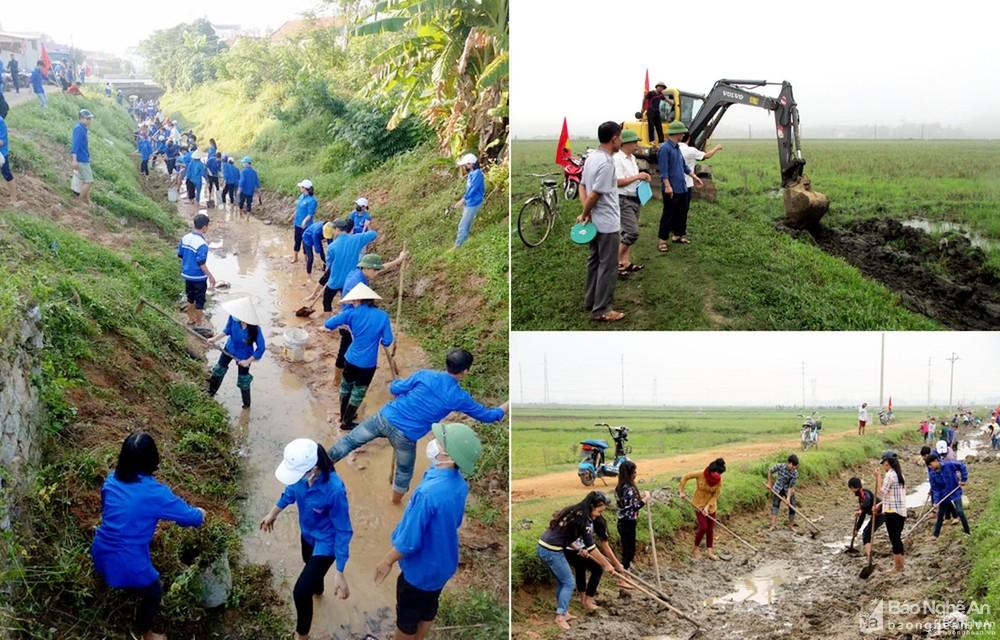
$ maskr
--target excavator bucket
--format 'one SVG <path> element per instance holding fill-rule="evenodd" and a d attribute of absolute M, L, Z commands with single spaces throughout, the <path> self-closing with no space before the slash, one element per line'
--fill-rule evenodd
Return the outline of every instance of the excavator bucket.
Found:
<path fill-rule="evenodd" d="M 804 228 L 814 226 L 818 224 L 829 208 L 829 198 L 825 195 L 812 189 L 811 181 L 807 176 L 803 176 L 796 181 L 784 187 L 784 204 L 786 216 L 786 224 L 794 228 Z"/>

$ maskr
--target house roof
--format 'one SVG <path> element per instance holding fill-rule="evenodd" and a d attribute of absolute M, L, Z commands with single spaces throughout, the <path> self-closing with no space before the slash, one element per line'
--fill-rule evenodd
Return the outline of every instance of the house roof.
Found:
<path fill-rule="evenodd" d="M 319 29 L 343 26 L 343 19 L 339 16 L 331 16 L 329 17 L 319 17 L 312 19 L 293 20 L 287 21 L 270 35 L 271 39 L 274 42 L 293 40 L 314 29 Z"/>

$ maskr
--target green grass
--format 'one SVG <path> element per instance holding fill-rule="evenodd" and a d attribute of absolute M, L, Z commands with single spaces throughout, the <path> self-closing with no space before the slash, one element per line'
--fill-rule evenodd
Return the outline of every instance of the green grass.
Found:
<path fill-rule="evenodd" d="M 608 327 L 620 330 L 742 329 L 747 330 L 896 330 L 941 328 L 937 323 L 906 309 L 898 296 L 882 285 L 863 278 L 855 268 L 812 245 L 794 239 L 776 229 L 774 223 L 783 216 L 782 200 L 774 195 L 781 183 L 773 141 L 721 141 L 726 149 L 711 160 L 719 197 L 717 204 L 694 201 L 688 221 L 692 246 L 674 246 L 666 256 L 655 251 L 660 208 L 657 199 L 647 204 L 641 212 L 641 232 L 632 257 L 647 269 L 616 287 L 616 306 L 629 314 L 628 320 Z M 1000 241 L 1000 222 L 994 214 L 1000 204 L 1000 142 L 874 142 L 807 141 L 808 172 L 816 189 L 831 197 L 831 208 L 823 223 L 834 226 L 867 217 L 921 218 L 959 223 L 988 240 Z M 527 249 L 514 232 L 512 251 L 512 327 L 516 330 L 562 330 L 594 328 L 582 306 L 585 273 L 586 248 L 571 244 L 567 237 L 569 227 L 580 211 L 580 201 L 560 201 L 561 213 L 551 236 L 541 247 Z M 538 192 L 538 179 L 526 174 L 556 171 L 553 141 L 514 141 L 512 148 L 512 217 L 514 224 L 522 202 Z M 1000 270 L 1000 249 L 988 250 L 989 263 Z M 595 141 L 574 140 L 574 149 L 580 152 Z"/>
<path fill-rule="evenodd" d="M 992 629 L 979 632 L 971 632 L 964 637 L 971 638 L 987 638 L 994 637 L 1000 624 L 1000 491 L 994 491 L 984 511 L 978 518 L 972 533 L 972 539 L 969 551 L 973 561 L 967 584 L 968 596 L 983 608 L 969 616 L 975 621 L 992 624 Z"/>
<path fill-rule="evenodd" d="M 512 428 L 511 470 L 513 478 L 522 478 L 549 472 L 574 470 L 581 458 L 579 442 L 588 438 L 604 439 L 612 446 L 609 455 L 613 454 L 613 443 L 606 428 L 594 426 L 597 422 L 606 422 L 612 426 L 624 424 L 630 427 L 631 458 L 638 460 L 719 448 L 725 444 L 762 442 L 799 438 L 802 419 L 796 416 L 802 411 L 795 409 L 728 408 L 693 409 L 689 408 L 636 409 L 581 407 L 577 408 L 529 407 L 517 408 Z M 821 445 L 823 437 L 836 433 L 857 431 L 856 409 L 819 409 L 822 416 Z M 916 409 L 895 409 L 896 425 L 914 424 L 924 413 Z"/>

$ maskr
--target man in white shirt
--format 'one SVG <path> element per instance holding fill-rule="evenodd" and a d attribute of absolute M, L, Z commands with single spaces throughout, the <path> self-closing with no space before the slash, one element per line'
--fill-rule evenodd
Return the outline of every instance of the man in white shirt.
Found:
<path fill-rule="evenodd" d="M 723 150 L 722 144 L 717 144 L 711 149 L 707 151 L 703 151 L 688 144 L 689 140 L 687 133 L 678 145 L 688 172 L 685 176 L 685 181 L 689 191 L 694 192 L 694 182 L 692 176 L 697 162 L 704 160 L 708 160 L 718 152 Z"/>
<path fill-rule="evenodd" d="M 639 141 L 638 133 L 627 129 L 621 133 L 622 147 L 613 157 L 621 219 L 621 240 L 618 259 L 618 276 L 623 277 L 644 267 L 631 262 L 630 251 L 633 244 L 639 239 L 639 218 L 641 203 L 637 193 L 639 182 L 644 180 L 648 182 L 650 178 L 649 174 L 639 171 L 634 153 Z"/>
<path fill-rule="evenodd" d="M 867 408 L 867 403 L 862 403 L 858 410 L 858 435 L 860 436 L 864 435 L 865 426 L 869 420 L 869 416 Z"/>

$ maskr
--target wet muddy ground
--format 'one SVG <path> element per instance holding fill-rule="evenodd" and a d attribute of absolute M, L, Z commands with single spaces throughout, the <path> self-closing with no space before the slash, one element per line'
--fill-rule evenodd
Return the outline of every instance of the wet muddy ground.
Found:
<path fill-rule="evenodd" d="M 801 519 L 795 533 L 783 527 L 785 511 L 779 519 L 779 528 L 772 533 L 766 508 L 722 521 L 760 550 L 755 553 L 716 527 L 716 550 L 721 560 L 693 560 L 690 555 L 694 524 L 660 550 L 661 576 L 671 603 L 702 623 L 703 633 L 699 635 L 693 627 L 637 592 L 623 593 L 606 577 L 596 600 L 603 610 L 585 615 L 576 603 L 570 610 L 579 616 L 570 632 L 554 635 L 551 621 L 552 589 L 546 588 L 519 595 L 517 609 L 532 612 L 515 627 L 515 638 L 555 638 L 613 637 L 658 640 L 710 637 L 749 640 L 777 638 L 810 638 L 851 639 L 860 638 L 860 614 L 871 614 L 880 600 L 919 604 L 925 599 L 956 604 L 964 598 L 964 579 L 969 567 L 965 537 L 959 525 L 946 524 L 938 541 L 930 537 L 934 515 L 928 517 L 906 541 L 906 568 L 902 575 L 892 572 L 892 559 L 884 527 L 875 533 L 875 571 L 867 581 L 858 577 L 867 560 L 862 555 L 844 553 L 851 541 L 853 513 L 858 503 L 845 486 L 850 475 L 862 476 L 866 486 L 873 486 L 874 460 L 871 465 L 846 472 L 824 484 L 800 491 L 801 505 L 823 532 L 815 539 L 810 538 L 808 525 Z M 968 430 L 962 430 L 963 452 L 969 465 L 970 525 L 976 528 L 976 515 L 1000 482 L 1000 457 Z M 901 448 L 904 475 L 910 485 L 908 503 L 918 505 L 907 520 L 906 533 L 921 513 L 927 488 L 925 466 L 917 463 L 919 444 Z M 884 609 L 885 630 L 864 636 L 871 638 L 942 638 L 924 630 L 889 630 L 890 624 L 927 624 L 948 617 L 934 613 L 891 613 Z M 649 550 L 642 550 L 633 571 L 655 584 Z"/>
<path fill-rule="evenodd" d="M 868 219 L 849 223 L 841 227 L 821 227 L 806 231 L 796 231 L 779 224 L 779 228 L 802 240 L 814 243 L 827 252 L 843 259 L 858 268 L 866 277 L 880 282 L 900 295 L 908 308 L 932 318 L 952 329 L 969 330 L 985 330 L 1000 327 L 1000 276 L 986 265 L 987 259 L 981 247 L 974 244 L 976 237 L 969 237 L 955 229 L 940 227 L 946 234 L 940 239 L 927 233 L 931 226 L 892 219 Z"/>

